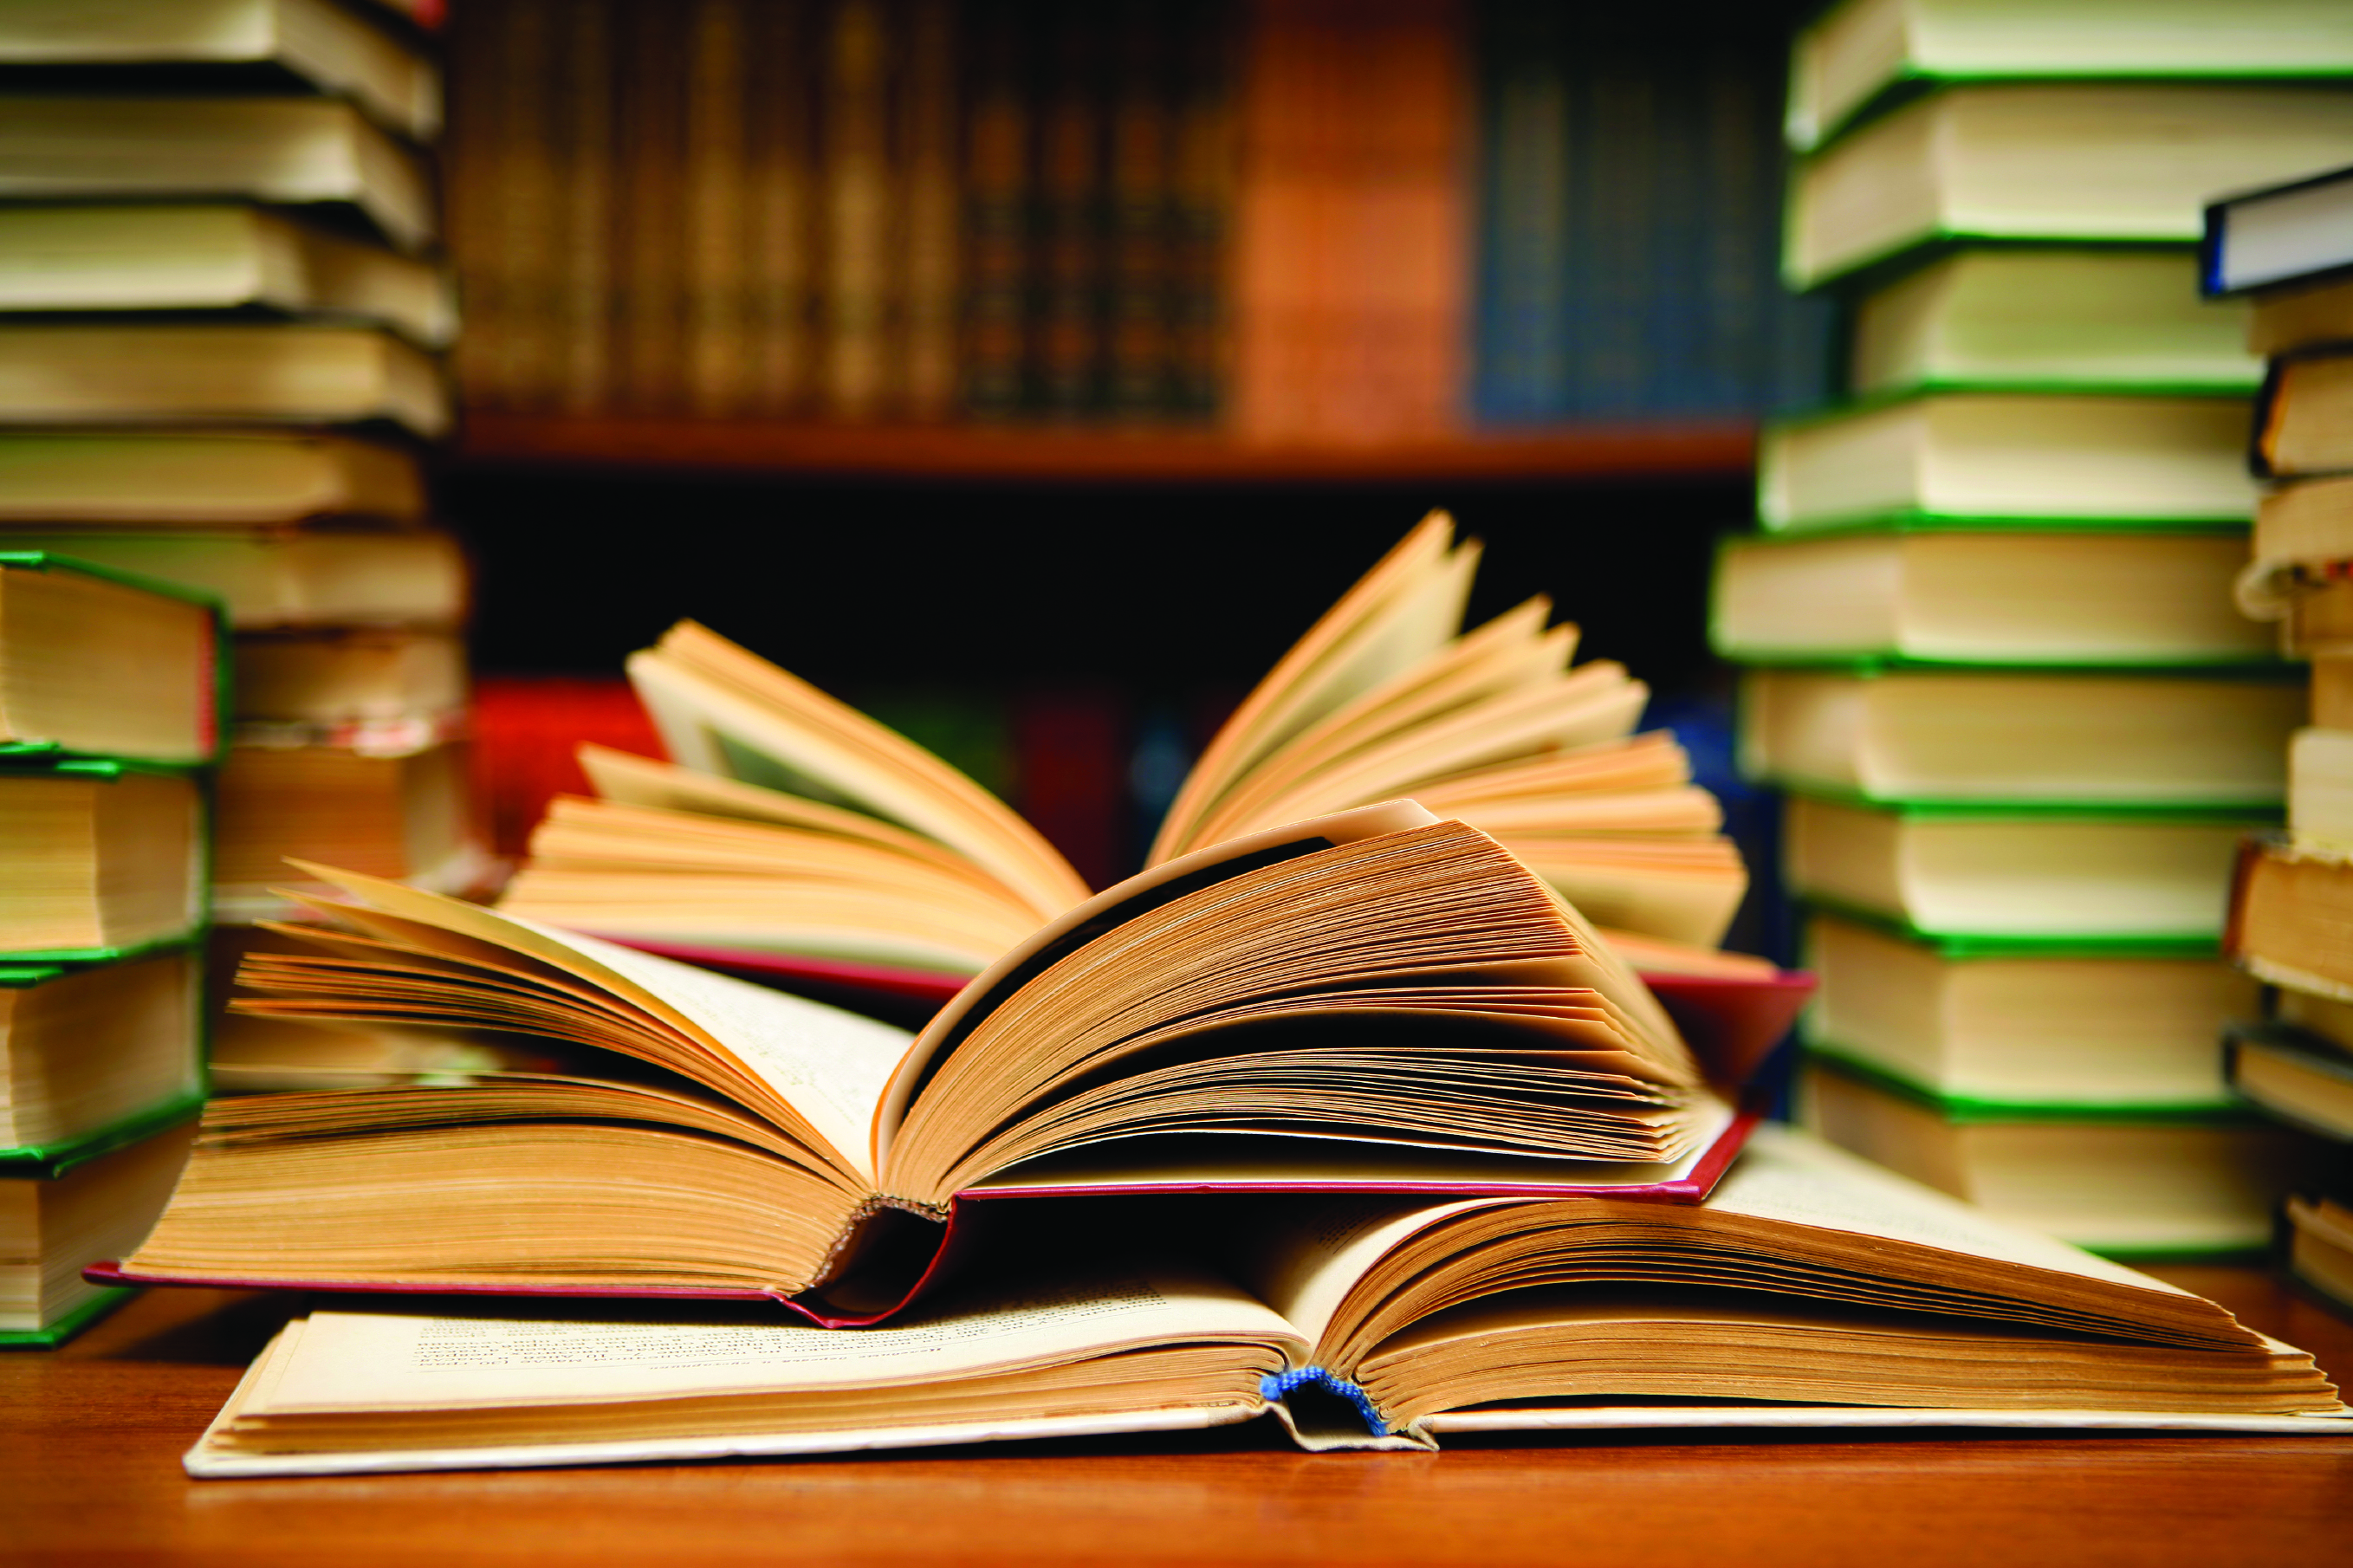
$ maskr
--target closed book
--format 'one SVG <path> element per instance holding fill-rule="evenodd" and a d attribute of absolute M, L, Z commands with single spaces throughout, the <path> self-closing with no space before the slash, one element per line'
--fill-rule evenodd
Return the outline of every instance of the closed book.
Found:
<path fill-rule="evenodd" d="M 1879 806 L 1796 794 L 1788 800 L 1784 826 L 1785 875 L 1791 888 L 1808 898 L 1864 912 L 1919 935 L 2016 952 L 2169 949 L 2191 954 L 2212 953 L 2222 931 L 2228 884 L 2240 839 L 2272 820 L 2263 813 L 2092 810 Z"/>
<path fill-rule="evenodd" d="M 125 325 L 60 323 L 0 325 L 0 417 L 20 424 L 187 424 L 271 421 L 307 425 L 382 424 L 430 438 L 447 432 L 454 415 L 448 392 L 435 361 L 405 340 L 382 330 L 318 324 L 220 322 Z"/>
<path fill-rule="evenodd" d="M 1947 530 L 1929 525 L 1726 540 L 1718 551 L 1712 602 L 1710 644 L 1720 656 L 1741 662 L 1790 664 L 1868 658 L 1886 663 L 1933 665 L 2272 663 L 2277 657 L 2273 631 L 2239 613 L 2231 594 L 2248 554 L 2244 532 Z"/>
<path fill-rule="evenodd" d="M 2285 292 L 2353 268 L 2353 238 L 2348 238 L 2348 221 L 2353 221 L 2353 168 L 2337 168 L 2307 177 L 2227 196 L 2206 206 L 2201 248 L 2201 283 L 2206 292 L 2218 295 L 2260 290 Z"/>
<path fill-rule="evenodd" d="M 174 1124 L 46 1178 L 11 1173 L 0 1177 L 0 1346 L 46 1347 L 71 1335 L 120 1300 L 122 1291 L 82 1278 L 85 1268 L 138 1241 L 162 1209 L 186 1159 L 193 1131 L 184 1109 Z"/>
<path fill-rule="evenodd" d="M 2353 1057 L 2336 1042 L 2284 1021 L 2267 1024 L 2242 1024 L 2224 1036 L 2223 1070 L 2231 1089 L 2276 1121 L 2340 1142 L 2353 1142 Z"/>
<path fill-rule="evenodd" d="M 2340 853 L 2323 847 L 2306 847 L 2285 837 L 2249 841 L 2239 858 L 2225 942 L 2225 950 L 2256 977 L 2268 984 L 2339 1000 L 2353 1000 L 2353 961 L 2339 935 L 2353 914 L 2353 865 Z"/>
<path fill-rule="evenodd" d="M 2284 795 L 2284 751 L 2305 705 L 2300 683 L 2273 675 L 2016 669 L 1997 672 L 1855 666 L 1848 669 L 1753 669 L 1743 673 L 1739 763 L 1749 777 L 1877 803 L 2276 808 Z"/>
<path fill-rule="evenodd" d="M 469 604 L 465 555 L 452 537 L 436 531 L 319 526 L 300 529 L 221 532 L 186 529 L 159 531 L 143 523 L 136 528 L 37 531 L 27 524 L 0 527 L 0 548 L 62 552 L 111 569 L 180 585 L 218 598 L 236 631 L 358 623 L 449 627 L 461 623 Z"/>
<path fill-rule="evenodd" d="M 0 311 L 247 311 L 357 319 L 390 326 L 413 342 L 430 348 L 447 347 L 458 330 L 454 290 L 438 268 L 377 245 L 345 237 L 289 215 L 242 205 L 192 205 L 35 206 L 0 210 Z"/>
<path fill-rule="evenodd" d="M 1953 0 L 1849 0 L 1829 8 L 1799 33 L 1792 50 L 1787 132 L 1790 146 L 1804 151 L 1831 141 L 1853 123 L 1940 82 L 2058 79 L 2184 81 L 2203 79 L 2253 81 L 2353 76 L 2353 26 L 2329 0 L 2257 0 L 2222 14 L 2200 0 L 2154 0 L 2135 6 L 2128 26 L 2101 0 L 2042 0 L 2035 5 L 1994 6 Z"/>
<path fill-rule="evenodd" d="M 200 530 L 279 527 L 317 517 L 361 517 L 404 522 L 420 520 L 426 501 L 416 458 L 399 447 L 311 431 L 43 430 L 21 427 L 0 431 L 0 527 L 16 529 L 24 524 Z"/>
<path fill-rule="evenodd" d="M 2315 479 L 2274 487 L 2264 495 L 2258 509 L 2252 553 L 2258 562 L 2283 562 L 2325 567 L 2331 563 L 2353 559 L 2353 478 Z"/>
<path fill-rule="evenodd" d="M 1051 1244 L 1001 1255 L 924 1317 L 845 1338 L 707 1307 L 611 1308 L 551 1320 L 442 1305 L 413 1311 L 314 1310 L 276 1338 L 185 1462 L 197 1478 L 516 1467 L 826 1451 L 1215 1426 L 1268 1415 L 1300 1448 L 1430 1449 L 1451 1433 L 1585 1427 L 1963 1425 L 2327 1432 L 2348 1426 L 2333 1391 L 2304 1353 L 2251 1334 L 2214 1304 L 1979 1214 L 1784 1129 L 1767 1129 L 1707 1206 L 1662 1212 L 1609 1201 L 1344 1205 L 1313 1198 L 1171 1211 L 1148 1240 L 1080 1218 Z"/>
<path fill-rule="evenodd" d="M 418 154 L 395 142 L 345 102 L 286 97 L 65 97 L 17 95 L 0 100 L 0 195 L 13 200 L 237 197 L 276 204 L 338 205 L 356 210 L 402 249 L 421 249 L 438 235 L 431 184 Z"/>
<path fill-rule="evenodd" d="M 1977 1205 L 2003 1223 L 2041 1231 L 2106 1256 L 2146 1259 L 2254 1255 L 2268 1245 L 2277 1202 L 2287 1189 L 2294 1145 L 2286 1132 L 2235 1108 L 2157 1113 L 2133 1106 L 2103 1110 L 2037 1104 L 1989 1106 L 1942 1096 L 1889 1072 L 1840 1058 L 1810 1058 L 1802 1084 L 1800 1122 L 1832 1143 Z"/>
<path fill-rule="evenodd" d="M 52 1177 L 173 1123 L 192 1120 L 204 1093 L 204 965 L 198 944 L 182 941 L 112 964 L 0 963 L 0 1175 Z"/>
<path fill-rule="evenodd" d="M 2185 244 L 2201 237 L 2204 205 L 2213 194 L 2284 179 L 2338 162 L 2353 129 L 2353 95 L 2328 87 L 2121 81 L 1952 85 L 1873 121 L 1809 157 L 1795 173 L 1785 228 L 1783 274 L 1795 288 L 1810 289 L 1955 241 Z"/>
<path fill-rule="evenodd" d="M 2259 292 L 2253 300 L 2246 344 L 2252 353 L 2267 356 L 2293 353 L 2302 350 L 2353 342 L 2353 279 L 2331 273 L 2325 281 L 2284 285 Z"/>
<path fill-rule="evenodd" d="M 295 733 L 311 742 L 344 737 L 337 742 L 379 751 L 388 749 L 395 738 L 433 732 L 467 707 L 468 688 L 463 645 L 448 631 L 383 626 L 345 626 L 246 633 L 235 640 L 235 718 L 242 732 Z"/>
<path fill-rule="evenodd" d="M 441 74 L 431 59 L 371 15 L 372 7 L 317 0 L 129 0 L 97 8 L 70 0 L 31 0 L 11 6 L 0 23 L 0 73 L 18 74 L 48 87 L 64 80 L 138 89 L 151 80 L 185 88 L 193 79 L 250 87 L 290 81 L 314 90 L 346 96 L 378 121 L 415 141 L 431 141 L 441 128 Z"/>
<path fill-rule="evenodd" d="M 2262 310 L 2200 300 L 2196 292 L 2197 259 L 2187 247 L 2152 249 L 2120 247 L 1971 247 L 1959 249 L 1865 294 L 1854 304 L 1847 384 L 1859 396 L 1925 390 L 2169 391 L 2202 395 L 2250 394 L 2260 383 L 2263 348 L 2248 342 L 2249 320 Z"/>
<path fill-rule="evenodd" d="M 1970 392 L 1922 395 L 1873 400 L 1767 426 L 1760 439 L 1757 513 L 1766 531 L 1820 530 L 1913 519 L 1997 528 L 2041 525 L 2133 528 L 2200 527 L 2244 522 L 2255 510 L 2256 492 L 2245 471 L 2247 404 L 2244 398 Z"/>
<path fill-rule="evenodd" d="M 68 555 L 0 550 L 0 762 L 67 753 L 107 755 L 167 764 L 199 764 L 215 759 L 222 743 L 226 678 L 218 606 L 200 595 L 108 571 Z"/>
<path fill-rule="evenodd" d="M 2353 353 L 2321 349 L 2274 359 L 2256 408 L 2250 465 L 2258 476 L 2282 479 L 2353 471 Z"/>
<path fill-rule="evenodd" d="M 2296 1280 L 2343 1311 L 2353 1311 L 2353 1206 L 2331 1197 L 2290 1197 L 2284 1210 L 2289 1227 L 2288 1268 Z"/>
<path fill-rule="evenodd" d="M 19 963 L 103 960 L 121 957 L 185 937 L 202 922 L 206 843 L 205 802 L 197 783 L 187 772 L 96 759 L 73 759 L 0 770 L 0 864 L 13 896 L 0 906 L 0 960 Z"/>
<path fill-rule="evenodd" d="M 1803 1035 L 1812 1053 L 1906 1079 L 1971 1110 L 2021 1110 L 2124 1115 L 2216 1110 L 2230 1103 L 2215 1044 L 2225 1026 L 2254 1011 L 2257 985 L 2215 956 L 2180 956 L 2162 945 L 2006 950 L 1995 945 L 1918 938 L 1844 916 L 1820 912 L 1806 923 L 1806 961 L 1821 983 Z"/>

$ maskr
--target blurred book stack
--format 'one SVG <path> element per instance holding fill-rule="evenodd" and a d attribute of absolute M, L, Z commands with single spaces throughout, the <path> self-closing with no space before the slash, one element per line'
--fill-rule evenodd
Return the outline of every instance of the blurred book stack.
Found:
<path fill-rule="evenodd" d="M 0 551 L 0 1345 L 54 1345 L 122 1296 L 82 1280 L 82 1268 L 144 1237 L 178 1176 L 203 1092 L 205 893 L 210 772 L 219 753 L 223 641 L 218 608 L 207 598 L 37 552 Z"/>
<path fill-rule="evenodd" d="M 2218 9 L 2167 4 L 2129 27 L 2090 3 L 1995 10 L 1943 0 L 1848 0 L 1801 33 L 1794 49 L 1787 132 L 1800 157 L 1788 204 L 1783 270 L 1792 288 L 1834 293 L 1848 312 L 1845 401 L 1767 430 L 1759 458 L 1759 535 L 1725 545 L 1715 586 L 1714 641 L 1745 673 L 1741 742 L 1746 770 L 1787 790 L 1784 858 L 1822 991 L 1809 1022 L 1804 1116 L 1834 1141 L 2019 1222 L 2116 1256 L 2172 1257 L 2260 1248 L 2284 1173 L 2283 1142 L 2227 1094 L 2212 1037 L 2253 995 L 2219 950 L 2236 842 L 2279 811 L 2284 746 L 2305 702 L 2300 682 L 2231 603 L 2255 499 L 2241 454 L 2260 363 L 2244 350 L 2244 312 L 2200 301 L 2196 247 L 2206 193 L 2300 174 L 2340 160 L 2353 130 L 2353 13 L 2286 0 Z"/>
<path fill-rule="evenodd" d="M 453 291 L 436 257 L 438 221 L 427 150 L 440 125 L 440 73 L 417 10 L 348 0 L 141 0 L 97 7 L 61 3 L 8 6 L 0 35 L 0 548 L 54 552 L 208 594 L 225 605 L 235 645 L 229 738 L 216 788 L 212 916 L 230 928 L 287 913 L 290 855 L 459 891 L 480 880 L 487 865 L 466 799 L 466 670 L 458 632 L 467 607 L 468 569 L 456 541 L 430 525 L 419 456 L 452 419 L 441 356 L 457 336 Z"/>
<path fill-rule="evenodd" d="M 2263 1021 L 2234 1026 L 2224 1041 L 2230 1083 L 2245 1100 L 2310 1139 L 2286 1212 L 2288 1266 L 2298 1279 L 2344 1310 L 2353 1311 L 2353 952 L 2346 921 L 2353 908 L 2353 168 L 2221 199 L 2208 209 L 2202 280 L 2210 293 L 2250 301 L 2248 347 L 2268 362 L 2249 447 L 2251 469 L 2265 483 L 2240 598 L 2249 614 L 2279 624 L 2284 652 L 2311 664 L 2310 720 L 2287 746 L 2287 831 L 2247 845 L 2232 905 L 2231 950 L 2249 973 L 2271 988 Z"/>

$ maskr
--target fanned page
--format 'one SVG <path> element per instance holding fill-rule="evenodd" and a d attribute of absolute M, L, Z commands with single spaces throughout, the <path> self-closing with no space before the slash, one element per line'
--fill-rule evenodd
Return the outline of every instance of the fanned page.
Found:
<path fill-rule="evenodd" d="M 822 1152 L 871 1184 L 874 1179 L 870 1131 L 875 1106 L 913 1038 L 903 1030 L 737 980 L 374 878 L 305 864 L 300 868 L 386 913 L 527 955 L 604 988 L 687 1034 L 715 1058 L 734 1063 L 786 1103 L 818 1140 Z"/>
<path fill-rule="evenodd" d="M 1173 802 L 1148 857 L 1153 864 L 1170 859 L 1210 842 L 1198 829 L 1204 816 L 1240 777 L 1271 751 L 1317 721 L 1431 657 L 1444 647 L 1461 624 L 1478 556 L 1477 546 L 1452 544 L 1453 521 L 1444 512 L 1432 512 L 1325 614 L 1259 684 L 1205 750 Z"/>
<path fill-rule="evenodd" d="M 751 769 L 775 775 L 764 781 L 814 798 L 853 805 L 948 846 L 1000 879 L 1046 920 L 1084 899 L 1090 890 L 1069 865 L 1032 827 L 973 781 L 919 746 L 698 625 L 687 621 L 671 629 L 655 649 L 631 656 L 628 672 L 676 759 L 700 772 L 735 777 Z"/>

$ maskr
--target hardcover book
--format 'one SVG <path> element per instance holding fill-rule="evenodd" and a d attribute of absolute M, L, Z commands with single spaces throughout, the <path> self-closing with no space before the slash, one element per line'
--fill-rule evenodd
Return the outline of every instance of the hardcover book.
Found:
<path fill-rule="evenodd" d="M 1712 600 L 1710 643 L 1721 657 L 1742 663 L 1799 664 L 1870 658 L 1883 664 L 1957 665 L 2272 663 L 2278 658 L 2272 632 L 2239 612 L 2231 593 L 2248 556 L 2244 532 L 1944 530 L 1926 523 L 1829 534 L 1728 539 L 1719 549 Z"/>
<path fill-rule="evenodd" d="M 1821 978 L 1821 992 L 1804 1028 L 1810 1051 L 1903 1079 L 1971 1110 L 2062 1108 L 2132 1114 L 2211 1110 L 2229 1104 L 2214 1041 L 2230 1022 L 2253 1015 L 2258 997 L 2254 982 L 2214 956 L 2184 956 L 2156 945 L 2136 952 L 2123 943 L 2012 949 L 1909 936 L 1862 921 L 1823 912 L 1806 922 L 1806 962 Z"/>
<path fill-rule="evenodd" d="M 827 1451 L 1218 1426 L 1271 1414 L 1306 1448 L 1432 1448 L 1448 1433 L 1570 1428 L 1989 1426 L 2330 1433 L 2353 1424 L 2307 1355 L 2248 1331 L 2216 1305 L 2044 1237 L 2025 1234 L 1784 1129 L 1767 1128 L 1705 1206 L 1668 1210 L 1602 1198 L 1543 1202 L 1292 1199 L 1210 1210 L 1159 1228 L 1155 1239 L 1067 1237 L 980 1274 L 902 1321 L 849 1337 L 709 1310 L 583 1311 L 558 1322 L 508 1310 L 311 1310 L 274 1340 L 185 1462 L 198 1478 L 514 1467 Z"/>
<path fill-rule="evenodd" d="M 241 973 L 248 1015 L 517 1031 L 540 1037 L 500 1069 L 408 1087 L 216 1100 L 194 1163 L 162 1223 L 110 1279 L 384 1289 L 777 1297 L 826 1323 L 874 1322 L 899 1308 L 934 1270 L 964 1209 L 1020 1195 L 1181 1191 L 1620 1192 L 1690 1202 L 1718 1176 L 1746 1126 L 1716 1099 L 1665 1012 L 1568 904 L 1482 834 L 1399 801 L 1252 835 L 1181 857 L 1079 904 L 998 959 L 916 1036 L 800 999 L 394 883 L 302 865 L 354 901 L 313 905 L 322 957 L 251 954 Z"/>

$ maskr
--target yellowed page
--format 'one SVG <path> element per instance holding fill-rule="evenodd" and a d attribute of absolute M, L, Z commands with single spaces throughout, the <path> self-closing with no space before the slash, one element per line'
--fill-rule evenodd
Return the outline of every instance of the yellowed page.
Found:
<path fill-rule="evenodd" d="M 586 1317 L 556 1320 L 314 1311 L 265 1400 L 248 1400 L 253 1413 L 466 1409 L 904 1386 L 1054 1364 L 1124 1351 L 1205 1339 L 1267 1344 L 1287 1354 L 1305 1347 L 1294 1331 L 1271 1310 L 1210 1276 L 1156 1269 L 1110 1268 L 968 1299 L 905 1321 L 854 1331 L 742 1321 L 712 1325 Z"/>
<path fill-rule="evenodd" d="M 1448 513 L 1433 511 L 1362 578 L 1278 661 L 1205 750 L 1170 807 L 1146 863 L 1158 863 L 1201 847 L 1200 822 L 1238 779 L 1282 741 L 1444 648 L 1459 627 L 1479 552 L 1473 544 L 1450 549 L 1454 524 Z"/>
<path fill-rule="evenodd" d="M 703 773 L 586 742 L 577 748 L 577 760 L 600 799 L 624 805 L 659 808 L 821 832 L 885 846 L 911 856 L 957 868 L 971 875 L 987 875 L 963 857 L 934 841 L 864 814 L 832 806 L 738 780 Z"/>
<path fill-rule="evenodd" d="M 643 1009 L 765 1084 L 802 1116 L 843 1167 L 872 1184 L 875 1173 L 868 1137 L 877 1102 L 913 1038 L 905 1030 L 724 976 L 382 879 L 299 862 L 301 870 L 333 884 L 366 906 L 525 954 L 600 987 Z"/>

